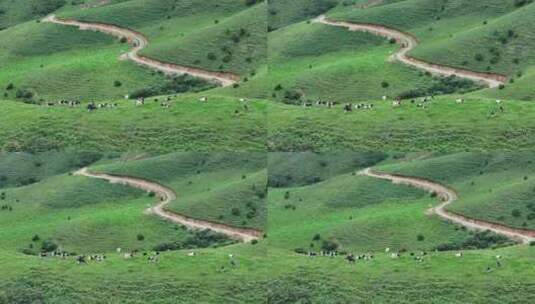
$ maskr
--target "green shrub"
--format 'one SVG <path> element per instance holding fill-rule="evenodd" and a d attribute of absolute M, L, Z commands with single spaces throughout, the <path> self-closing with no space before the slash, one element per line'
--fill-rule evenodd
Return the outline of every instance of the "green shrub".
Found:
<path fill-rule="evenodd" d="M 41 248 L 44 252 L 51 252 L 55 251 L 58 247 L 58 245 L 54 242 L 51 240 L 47 240 L 43 241 Z"/>
<path fill-rule="evenodd" d="M 322 243 L 322 244 L 321 248 L 326 251 L 334 251 L 338 249 L 339 245 L 335 242 L 331 240 L 324 240 Z"/>

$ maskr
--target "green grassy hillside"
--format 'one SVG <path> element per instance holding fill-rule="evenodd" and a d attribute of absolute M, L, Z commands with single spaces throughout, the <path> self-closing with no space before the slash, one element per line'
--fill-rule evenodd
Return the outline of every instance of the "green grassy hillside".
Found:
<path fill-rule="evenodd" d="M 134 297 L 131 288 L 154 292 L 161 296 L 168 296 L 170 302 L 176 302 L 177 294 L 168 289 L 168 283 L 181 289 L 180 298 L 185 302 L 199 301 L 198 293 L 208 287 L 215 291 L 201 297 L 207 302 L 229 299 L 242 302 L 259 299 L 258 291 L 263 273 L 257 260 L 265 255 L 263 247 L 250 244 L 216 248 L 233 243 L 219 235 L 188 231 L 179 225 L 169 223 L 155 216 L 145 214 L 144 210 L 156 200 L 142 191 L 125 186 L 63 173 L 49 176 L 37 183 L 22 187 L 1 189 L 1 206 L 9 206 L 0 210 L 0 237 L 4 240 L 0 246 L 0 264 L 3 270 L 4 279 L 0 286 L 0 302 L 18 303 L 28 301 L 69 301 L 96 302 L 121 300 L 130 303 L 151 300 L 153 296 Z M 207 169 L 229 170 L 242 162 L 249 162 L 251 171 L 263 162 L 259 157 L 236 159 L 229 155 L 198 155 L 191 153 L 181 156 L 167 155 L 132 163 L 134 169 L 143 167 L 154 175 L 158 172 L 151 166 L 158 163 L 170 166 L 170 161 L 185 168 L 191 165 L 187 162 L 203 162 L 206 170 L 202 172 L 192 172 L 174 171 L 177 176 L 204 176 L 208 180 L 213 174 Z M 76 254 L 106 254 L 107 260 L 100 262 L 90 262 L 86 265 L 77 265 L 73 257 L 63 259 L 56 257 L 39 258 L 33 254 L 52 246 Z M 151 263 L 140 253 L 135 258 L 127 260 L 122 258 L 122 253 L 116 253 L 116 248 L 122 248 L 123 252 L 136 250 L 152 252 L 159 244 L 172 242 L 189 251 L 178 251 L 160 254 L 157 263 Z M 23 168 L 33 164 L 33 160 L 21 158 L 18 154 L 7 154 L 1 158 Z M 249 281 L 245 286 L 256 289 L 254 293 L 228 282 L 222 281 L 221 276 L 244 280 L 246 274 Z M 64 159 L 51 157 L 49 152 L 48 161 L 51 168 L 62 167 Z M 101 160 L 101 166 L 123 167 L 119 159 Z M 98 294 L 114 284 L 114 293 L 110 291 L 105 300 Z M 146 273 L 142 281 L 135 280 L 130 271 Z M 198 188 L 189 192 L 190 196 L 201 195 L 206 189 Z M 176 276 L 177 271 L 192 272 L 187 276 Z M 100 286 L 104 277 L 114 282 Z M 234 253 L 234 265 L 230 264 L 229 253 Z M 190 257 L 185 254 L 195 250 L 198 256 Z M 224 291 L 230 288 L 235 290 L 231 296 Z M 27 172 L 20 175 L 32 176 L 33 172 Z M 200 279 L 208 273 L 211 279 Z M 196 247 L 211 247 L 203 251 Z M 26 270 L 30 269 L 31 275 L 27 276 Z M 51 280 L 52 276 L 63 279 Z M 146 290 L 148 284 L 154 286 Z"/>
<path fill-rule="evenodd" d="M 229 224 L 236 227 L 247 227 L 259 229 L 264 229 L 267 216 L 265 198 L 266 200 L 266 156 L 262 153 L 214 153 L 206 154 L 205 153 L 176 153 L 160 157 L 124 162 L 96 168 L 96 170 L 100 171 L 139 177 L 161 182 L 170 187 L 177 193 L 177 199 L 166 208 L 172 211 L 192 217 Z"/>
<path fill-rule="evenodd" d="M 55 149 L 71 148 L 105 152 L 148 151 L 164 152 L 185 151 L 226 151 L 238 149 L 260 151 L 265 150 L 266 125 L 266 106 L 264 101 L 249 101 L 248 109 L 236 98 L 207 95 L 185 95 L 172 99 L 170 108 L 161 108 L 160 103 L 165 99 L 161 96 L 158 103 L 149 98 L 144 106 L 135 106 L 133 101 L 119 100 L 117 108 L 104 108 L 88 113 L 85 102 L 81 107 L 72 108 L 59 106 L 50 107 L 24 104 L 19 102 L 0 101 L 1 111 L 10 114 L 0 121 L 0 146 L 9 151 L 44 151 Z M 202 103 L 197 100 L 202 96 L 209 96 L 209 101 Z"/>
<path fill-rule="evenodd" d="M 456 96 L 446 96 L 434 99 L 426 109 L 417 106 L 418 102 L 413 104 L 408 101 L 399 108 L 393 108 L 389 102 L 372 102 L 376 107 L 372 110 L 355 110 L 351 113 L 344 113 L 341 107 L 330 109 L 319 107 L 305 108 L 278 104 L 268 106 L 268 148 L 273 151 L 297 151 L 310 150 L 317 151 L 358 150 L 395 151 L 444 151 L 448 152 L 470 150 L 495 150 L 503 149 L 510 150 L 525 149 L 534 146 L 531 133 L 533 107 L 530 102 L 510 101 L 502 103 L 503 114 L 494 100 L 482 100 L 478 98 L 466 98 L 465 104 L 456 104 Z"/>
<path fill-rule="evenodd" d="M 300 22 L 269 33 L 269 73 L 260 76 L 243 85 L 241 89 L 247 92 L 254 90 L 262 93 L 264 97 L 290 103 L 299 104 L 308 100 L 324 99 L 344 102 L 380 99 L 385 95 L 391 98 L 410 94 L 422 96 L 474 90 L 478 87 L 471 82 L 452 84 L 447 84 L 446 80 L 426 74 L 401 64 L 389 61 L 389 56 L 399 47 L 390 43 L 385 39 L 368 34 L 314 23 Z"/>
<path fill-rule="evenodd" d="M 531 175 L 534 167 L 531 153 L 513 153 L 465 153 L 436 157 L 404 163 L 390 167 L 384 167 L 384 171 L 392 171 L 427 178 L 447 184 L 457 190 L 459 194 L 459 199 L 447 208 L 450 210 L 470 217 L 503 224 L 511 227 L 535 229 L 535 206 L 532 199 L 535 186 Z"/>
<path fill-rule="evenodd" d="M 46 152 L 33 154 L 27 153 L 12 153 L 0 152 L 0 188 L 22 186 L 35 183 L 41 180 L 51 176 L 67 172 L 73 169 L 87 165 L 99 160 L 105 156 L 99 153 L 66 151 L 61 153 L 50 151 Z"/>
<path fill-rule="evenodd" d="M 381 251 L 389 247 L 395 250 L 428 250 L 443 243 L 455 242 L 468 237 L 467 233 L 436 218 L 429 218 L 424 212 L 427 207 L 436 203 L 435 199 L 429 197 L 423 192 L 410 187 L 396 185 L 383 181 L 355 175 L 356 171 L 380 161 L 386 156 L 376 158 L 367 153 L 346 153 L 337 153 L 337 158 L 331 158 L 332 167 L 344 168 L 346 172 L 340 171 L 322 181 L 303 186 L 297 184 L 279 188 L 271 188 L 269 192 L 269 240 L 270 246 L 292 250 L 319 251 L 330 242 L 336 244 L 342 251 Z M 305 168 L 295 170 L 297 177 L 300 172 L 315 171 L 317 175 L 326 170 L 322 167 L 315 167 L 307 164 Z M 276 174 L 278 166 L 287 167 L 284 162 L 276 162 L 271 165 Z M 287 158 L 306 160 L 306 155 L 297 154 Z M 358 160 L 367 159 L 372 161 L 348 163 L 348 159 Z M 417 240 L 418 233 L 424 235 L 424 240 Z"/>
<path fill-rule="evenodd" d="M 121 44 L 108 36 L 103 34 L 85 31 L 81 32 L 75 28 L 57 25 L 32 22 L 28 22 L 0 32 L 0 88 L 4 99 L 17 99 L 29 102 L 54 101 L 61 99 L 94 100 L 102 100 L 121 97 L 146 86 L 154 86 L 165 81 L 163 76 L 126 61 L 119 61 L 120 54 L 130 48 L 127 44 Z M 116 85 L 114 81 L 119 81 L 120 85 Z"/>
<path fill-rule="evenodd" d="M 268 153 L 269 179 L 269 186 L 278 188 L 281 187 L 291 187 L 308 185 L 320 182 L 340 174 L 351 172 L 359 168 L 369 167 L 387 158 L 386 154 L 378 152 L 358 153 L 337 152 L 325 153 L 301 152 L 303 153 L 278 152 L 278 153 Z"/>
<path fill-rule="evenodd" d="M 37 19 L 57 10 L 61 8 L 67 4 L 67 1 L 63 0 L 31 0 L 23 1 L 1 0 L 0 3 L 0 31 L 6 28 L 28 20 Z"/>
<path fill-rule="evenodd" d="M 336 9 L 328 15 L 332 18 L 357 22 L 382 24 L 412 33 L 422 42 L 410 55 L 428 61 L 478 71 L 504 74 L 515 81 L 509 91 L 511 98 L 528 100 L 534 98 L 534 93 L 523 79 L 525 74 L 529 76 L 531 68 L 535 63 L 535 58 L 531 51 L 533 47 L 533 35 L 529 29 L 533 27 L 533 18 L 535 6 L 527 1 L 506 1 L 498 0 L 479 2 L 460 0 L 450 1 L 406 0 L 362 10 L 358 9 Z M 487 96 L 503 96 L 499 89 L 486 92 Z M 512 94 L 518 90 L 518 94 Z M 516 80 L 520 81 L 517 85 Z"/>
<path fill-rule="evenodd" d="M 294 23 L 300 22 L 309 18 L 315 17 L 335 7 L 340 2 L 337 0 L 297 0 L 293 1 L 279 0 L 269 1 L 268 13 L 269 29 L 270 31 L 275 30 Z"/>
<path fill-rule="evenodd" d="M 150 46 L 141 53 L 150 57 L 183 65 L 196 67 L 216 71 L 225 71 L 240 74 L 246 77 L 259 66 L 265 63 L 266 51 L 266 4 L 248 5 L 243 1 L 239 0 L 211 1 L 176 1 L 172 0 L 160 1 L 145 1 L 133 0 L 90 10 L 82 10 L 66 13 L 62 16 L 83 21 L 103 22 L 128 27 L 139 31 L 147 35 L 150 41 Z"/>

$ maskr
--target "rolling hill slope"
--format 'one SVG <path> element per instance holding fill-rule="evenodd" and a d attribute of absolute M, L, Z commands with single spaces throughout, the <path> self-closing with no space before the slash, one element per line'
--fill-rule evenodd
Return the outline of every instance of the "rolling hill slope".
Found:
<path fill-rule="evenodd" d="M 535 6 L 526 1 L 492 1 L 478 2 L 458 0 L 441 2 L 422 0 L 407 0 L 365 9 L 335 9 L 328 15 L 335 19 L 384 25 L 408 32 L 416 36 L 421 44 L 411 52 L 412 56 L 425 61 L 482 72 L 492 72 L 504 74 L 515 81 L 506 86 L 512 87 L 507 96 L 518 99 L 533 99 L 533 91 L 527 92 L 522 78 L 527 77 L 531 78 L 531 67 L 534 62 L 531 50 L 532 37 L 531 28 Z M 502 89 L 497 88 L 483 93 L 486 96 L 503 96 Z M 516 90 L 520 90 L 519 94 L 511 94 Z M 515 80 L 522 80 L 518 85 Z"/>

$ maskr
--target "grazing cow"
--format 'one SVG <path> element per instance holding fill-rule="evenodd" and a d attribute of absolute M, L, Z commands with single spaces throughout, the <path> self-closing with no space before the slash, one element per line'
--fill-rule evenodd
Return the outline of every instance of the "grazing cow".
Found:
<path fill-rule="evenodd" d="M 463 253 L 461 252 L 459 252 L 454 255 L 457 257 L 462 257 L 463 255 Z"/>
<path fill-rule="evenodd" d="M 346 256 L 346 260 L 350 263 L 355 263 L 356 261 L 355 256 L 353 254 L 349 254 Z"/>
<path fill-rule="evenodd" d="M 496 102 L 497 104 L 501 104 L 499 103 L 503 102 L 499 99 L 497 99 Z"/>
<path fill-rule="evenodd" d="M 345 113 L 350 112 L 352 112 L 352 104 L 348 103 L 349 104 L 344 105 L 344 111 Z"/>
<path fill-rule="evenodd" d="M 458 99 L 456 99 L 456 103 L 459 104 L 460 104 L 464 103 L 464 99 L 460 98 Z"/>
<path fill-rule="evenodd" d="M 393 107 L 397 107 L 401 106 L 401 100 L 397 99 L 393 101 L 392 104 Z"/>
<path fill-rule="evenodd" d="M 387 96 L 382 96 L 382 100 L 385 101 L 387 100 Z"/>
<path fill-rule="evenodd" d="M 87 110 L 90 112 L 96 110 L 97 108 L 94 103 L 91 103 L 87 105 Z"/>
<path fill-rule="evenodd" d="M 87 264 L 86 259 L 85 261 L 85 256 L 83 255 L 81 255 L 77 257 L 76 260 L 77 264 Z"/>
<path fill-rule="evenodd" d="M 392 253 L 391 256 L 392 259 L 398 259 L 400 256 L 400 254 L 398 253 Z"/>
<path fill-rule="evenodd" d="M 208 97 L 203 97 L 199 98 L 200 103 L 201 102 L 204 102 L 208 101 Z"/>

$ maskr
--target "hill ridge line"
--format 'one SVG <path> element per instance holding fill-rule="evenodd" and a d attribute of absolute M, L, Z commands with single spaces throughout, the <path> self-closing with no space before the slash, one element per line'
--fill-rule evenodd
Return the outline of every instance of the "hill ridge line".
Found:
<path fill-rule="evenodd" d="M 62 25 L 78 27 L 81 30 L 90 30 L 102 32 L 120 38 L 125 38 L 133 45 L 133 49 L 122 55 L 120 58 L 130 60 L 140 65 L 161 71 L 167 74 L 188 74 L 217 83 L 224 87 L 230 86 L 239 81 L 240 77 L 232 73 L 207 71 L 202 69 L 179 65 L 150 58 L 139 54 L 140 51 L 149 45 L 149 41 L 147 37 L 140 32 L 130 29 L 111 24 L 92 22 L 86 22 L 74 20 L 61 19 L 52 14 L 42 19 L 42 22 L 47 22 Z"/>
<path fill-rule="evenodd" d="M 432 63 L 417 59 L 408 55 L 410 51 L 418 46 L 418 40 L 414 35 L 382 25 L 363 23 L 356 23 L 344 21 L 337 21 L 329 19 L 325 15 L 321 15 L 311 21 L 331 26 L 344 27 L 351 31 L 358 31 L 365 32 L 387 38 L 391 38 L 395 39 L 397 43 L 402 47 L 389 58 L 392 60 L 396 60 L 403 63 L 436 75 L 450 76 L 455 75 L 459 77 L 485 83 L 488 87 L 493 88 L 503 85 L 507 81 L 507 77 L 503 75 L 492 73 L 479 72 L 457 68 L 440 64 Z"/>
<path fill-rule="evenodd" d="M 156 205 L 147 209 L 145 213 L 150 214 L 154 214 L 162 218 L 185 226 L 191 229 L 207 229 L 224 234 L 233 239 L 245 242 L 249 242 L 260 239 L 263 234 L 262 231 L 250 228 L 240 228 L 220 223 L 204 220 L 197 219 L 166 210 L 165 207 L 172 201 L 176 199 L 176 195 L 173 190 L 158 183 L 140 178 L 127 176 L 106 174 L 107 173 L 92 173 L 87 168 L 83 168 L 73 173 L 75 175 L 105 180 L 111 183 L 117 184 L 121 184 L 140 189 L 149 192 L 154 192 L 159 199 L 159 203 Z"/>
<path fill-rule="evenodd" d="M 535 241 L 535 231 L 531 230 L 514 228 L 499 224 L 482 220 L 472 218 L 446 210 L 446 207 L 457 200 L 458 196 L 455 190 L 436 182 L 422 178 L 374 171 L 373 172 L 371 167 L 358 172 L 361 175 L 390 181 L 395 184 L 402 184 L 421 189 L 432 193 L 436 193 L 441 202 L 438 206 L 430 208 L 426 213 L 435 214 L 442 218 L 474 230 L 489 230 L 508 237 L 522 241 L 525 244 Z"/>

